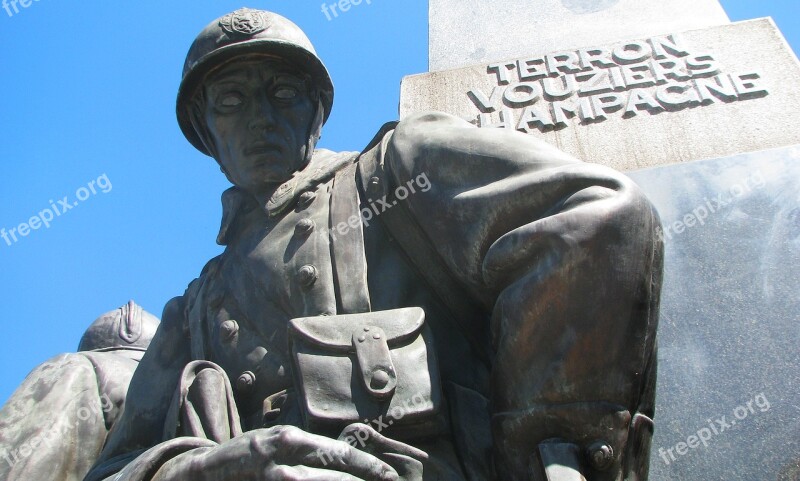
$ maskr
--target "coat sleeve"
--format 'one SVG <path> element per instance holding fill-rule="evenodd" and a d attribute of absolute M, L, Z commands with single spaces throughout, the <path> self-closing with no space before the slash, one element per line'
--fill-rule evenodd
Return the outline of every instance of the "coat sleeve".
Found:
<path fill-rule="evenodd" d="M 166 417 L 183 369 L 191 360 L 191 351 L 186 332 L 185 297 L 175 297 L 165 306 L 161 323 L 130 383 L 124 411 L 113 427 L 99 459 L 85 479 L 90 480 L 102 480 L 117 472 L 127 464 L 148 449 L 162 442 Z"/>
<path fill-rule="evenodd" d="M 491 400 L 495 468 L 500 479 L 530 479 L 522 473 L 535 472 L 534 479 L 542 479 L 550 443 L 567 443 L 575 448 L 589 480 L 628 479 L 646 472 L 653 413 L 655 338 L 663 247 L 657 235 L 658 215 L 636 185 L 622 174 L 599 165 L 583 163 L 531 136 L 499 129 L 480 129 L 447 114 L 425 113 L 405 119 L 384 140 L 382 157 L 390 191 L 405 188 L 402 201 L 453 276 L 486 309 L 493 345 Z"/>

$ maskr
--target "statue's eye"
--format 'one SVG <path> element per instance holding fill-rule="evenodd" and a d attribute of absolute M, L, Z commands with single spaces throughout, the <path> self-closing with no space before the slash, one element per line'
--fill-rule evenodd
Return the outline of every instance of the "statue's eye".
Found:
<path fill-rule="evenodd" d="M 229 93 L 224 95 L 219 98 L 218 103 L 221 106 L 227 108 L 232 108 L 239 107 L 243 102 L 242 97 L 238 94 L 233 93 Z"/>
<path fill-rule="evenodd" d="M 275 98 L 282 100 L 291 100 L 297 97 L 298 93 L 298 88 L 288 85 L 282 85 L 277 87 L 276 87 L 273 94 Z"/>

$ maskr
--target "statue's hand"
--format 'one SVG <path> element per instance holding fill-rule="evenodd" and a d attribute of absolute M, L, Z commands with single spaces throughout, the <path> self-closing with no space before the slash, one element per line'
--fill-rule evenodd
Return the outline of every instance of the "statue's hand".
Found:
<path fill-rule="evenodd" d="M 223 479 L 235 479 L 240 481 L 305 480 L 336 481 L 396 481 L 399 475 L 391 466 L 372 455 L 354 448 L 344 442 L 311 434 L 291 426 L 277 426 L 272 428 L 250 431 L 214 448 L 199 448 L 173 458 L 159 470 L 153 481 L 177 481 L 186 479 L 215 481 Z"/>
<path fill-rule="evenodd" d="M 345 428 L 338 439 L 369 453 L 390 464 L 396 471 L 403 481 L 423 481 L 423 463 L 428 460 L 428 454 L 412 446 L 393 440 L 382 435 L 368 424 L 354 423 Z"/>

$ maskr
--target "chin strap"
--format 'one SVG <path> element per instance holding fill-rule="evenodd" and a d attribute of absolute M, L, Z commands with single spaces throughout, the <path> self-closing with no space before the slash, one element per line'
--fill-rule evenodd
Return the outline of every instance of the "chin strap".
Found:
<path fill-rule="evenodd" d="M 301 169 L 306 167 L 310 162 L 314 152 L 317 143 L 321 137 L 321 132 L 324 121 L 325 112 L 321 97 L 318 99 L 316 111 L 309 129 L 308 141 L 305 148 L 305 157 L 303 165 Z"/>

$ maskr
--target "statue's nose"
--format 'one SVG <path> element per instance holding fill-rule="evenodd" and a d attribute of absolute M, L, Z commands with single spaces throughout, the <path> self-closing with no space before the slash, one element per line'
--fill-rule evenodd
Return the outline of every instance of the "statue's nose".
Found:
<path fill-rule="evenodd" d="M 277 114 L 274 107 L 266 94 L 260 94 L 255 100 L 254 107 L 250 113 L 251 117 L 248 126 L 251 131 L 271 131 L 276 129 L 276 116 Z"/>

